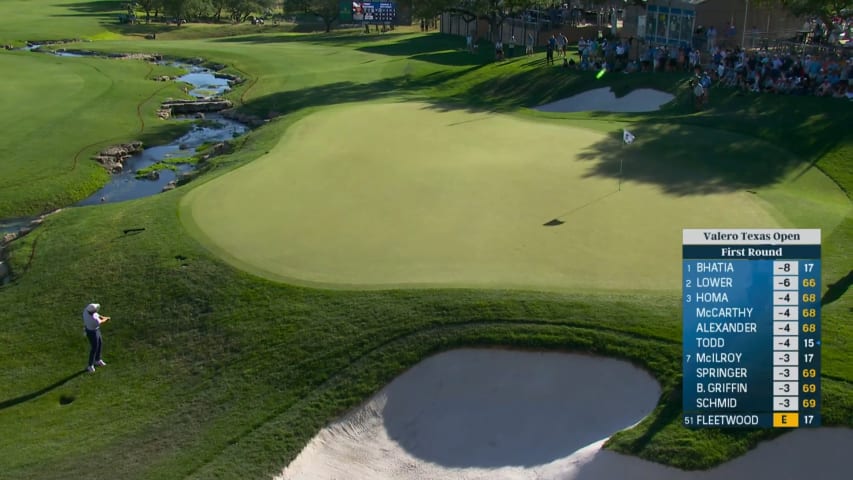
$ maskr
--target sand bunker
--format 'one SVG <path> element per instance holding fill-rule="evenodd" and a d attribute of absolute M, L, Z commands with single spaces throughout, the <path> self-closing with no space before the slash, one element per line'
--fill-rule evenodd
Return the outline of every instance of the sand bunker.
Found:
<path fill-rule="evenodd" d="M 621 98 L 617 98 L 614 92 L 608 87 L 603 87 L 578 94 L 574 96 L 534 108 L 539 111 L 560 113 L 589 111 L 622 112 L 628 113 L 639 112 L 645 112 L 659 110 L 661 106 L 671 101 L 675 98 L 673 94 L 651 89 L 638 89 Z"/>
<path fill-rule="evenodd" d="M 612 359 L 570 354 L 463 349 L 440 354 L 423 361 L 393 381 L 363 406 L 320 432 L 278 478 L 311 480 L 356 479 L 532 479 L 550 472 L 564 472 L 571 467 L 574 452 L 609 437 L 615 432 L 635 424 L 653 410 L 660 396 L 659 385 L 648 373 L 628 363 Z"/>
<path fill-rule="evenodd" d="M 853 445 L 853 429 L 804 429 L 791 432 L 709 472 L 687 472 L 601 449 L 605 439 L 617 431 L 633 425 L 652 411 L 660 396 L 659 384 L 646 372 L 627 363 L 612 359 L 570 354 L 464 349 L 443 353 L 427 359 L 400 376 L 361 407 L 321 431 L 277 479 L 282 480 L 414 480 L 440 479 L 491 480 L 603 480 L 616 479 L 649 480 L 752 480 L 756 478 L 794 478 L 849 479 L 848 457 Z"/>

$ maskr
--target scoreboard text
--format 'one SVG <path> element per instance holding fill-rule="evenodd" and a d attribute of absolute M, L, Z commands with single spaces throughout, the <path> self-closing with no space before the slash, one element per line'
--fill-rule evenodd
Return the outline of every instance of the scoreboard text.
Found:
<path fill-rule="evenodd" d="M 352 10 L 353 20 L 358 22 L 383 24 L 395 22 L 396 17 L 396 4 L 392 2 L 352 2 Z"/>
<path fill-rule="evenodd" d="M 821 277 L 820 230 L 740 230 L 684 229 L 683 234 L 683 424 L 691 428 L 715 428 L 820 427 L 820 281 Z"/>

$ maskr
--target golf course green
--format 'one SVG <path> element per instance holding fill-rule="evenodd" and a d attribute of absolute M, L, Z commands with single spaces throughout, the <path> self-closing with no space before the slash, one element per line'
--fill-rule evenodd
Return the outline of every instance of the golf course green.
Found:
<path fill-rule="evenodd" d="M 252 479 L 278 476 L 327 425 L 364 403 L 401 374 L 435 353 L 471 346 L 584 353 L 630 361 L 655 379 L 654 410 L 635 426 L 611 436 L 604 449 L 690 471 L 723 466 L 784 434 L 778 430 L 685 429 L 681 424 L 682 362 L 681 232 L 685 228 L 818 228 L 822 229 L 821 422 L 830 427 L 853 428 L 853 165 L 852 110 L 839 99 L 745 93 L 714 86 L 707 110 L 694 112 L 686 75 L 676 72 L 605 75 L 547 67 L 542 53 L 497 63 L 485 43 L 475 55 L 464 51 L 464 38 L 403 26 L 385 34 L 340 27 L 327 34 L 313 19 L 257 25 L 206 22 L 119 24 L 125 1 L 33 0 L 0 2 L 0 42 L 14 48 L 0 50 L 0 222 L 56 210 L 25 235 L 0 245 L 0 269 L 12 272 L 0 295 L 0 479 Z M 180 82 L 153 80 L 179 70 L 139 59 L 53 56 L 54 47 L 91 52 L 157 54 L 171 60 L 197 59 L 242 79 L 225 96 L 253 129 L 198 165 L 174 190 L 122 202 L 74 207 L 113 179 L 91 156 L 108 146 L 140 139 L 148 149 L 174 141 L 197 120 L 162 120 L 156 114 L 164 100 L 189 98 Z M 675 101 L 649 113 L 540 112 L 537 107 L 605 86 L 621 96 L 642 87 L 674 94 Z M 105 364 L 89 374 L 81 314 L 88 303 L 101 303 Z M 23 51 L 27 40 L 84 40 Z M 630 146 L 622 141 L 623 128 L 637 136 Z"/>
<path fill-rule="evenodd" d="M 607 166 L 613 175 L 596 175 L 599 163 L 588 154 L 599 147 L 624 152 L 629 170 L 653 159 L 641 141 L 629 146 L 579 122 L 572 124 L 536 121 L 515 116 L 436 109 L 425 103 L 353 104 L 322 110 L 294 124 L 270 152 L 247 166 L 200 186 L 184 198 L 183 218 L 213 251 L 248 271 L 274 279 L 332 286 L 383 287 L 412 285 L 595 289 L 677 290 L 680 284 L 680 229 L 715 225 L 728 228 L 779 227 L 766 201 L 744 191 L 674 195 L 655 185 L 618 180 L 619 163 Z M 738 141 L 738 137 L 711 131 L 698 136 L 697 147 L 712 155 L 706 144 Z M 679 164 L 659 165 L 661 176 L 683 169 Z M 841 206 L 847 198 L 829 182 L 825 183 Z M 682 172 L 701 181 L 702 171 Z M 642 272 L 640 278 L 620 272 Z M 544 225 L 554 219 L 564 223 Z"/>

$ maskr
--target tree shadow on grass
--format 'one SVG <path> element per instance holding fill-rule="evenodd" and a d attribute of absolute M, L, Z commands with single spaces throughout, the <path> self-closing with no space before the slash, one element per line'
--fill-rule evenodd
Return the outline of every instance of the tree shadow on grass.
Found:
<path fill-rule="evenodd" d="M 632 145 L 622 143 L 621 125 L 615 126 L 610 135 L 579 154 L 580 159 L 596 163 L 589 176 L 619 177 L 619 162 L 623 164 L 621 179 L 662 186 L 666 193 L 674 195 L 698 195 L 758 189 L 781 181 L 796 171 L 802 174 L 844 138 L 839 136 L 838 121 L 850 116 L 837 106 L 810 97 L 780 97 L 766 94 L 744 98 L 731 89 L 712 90 L 712 109 L 696 114 L 683 90 L 677 92 L 676 100 L 659 112 L 649 115 L 623 116 L 622 120 L 629 120 L 628 129 L 638 138 Z M 588 115 L 593 118 L 618 118 L 609 114 L 592 112 Z"/>
<path fill-rule="evenodd" d="M 126 13 L 126 9 L 122 8 L 122 2 L 118 1 L 94 1 L 66 4 L 58 4 L 52 6 L 71 11 L 68 13 L 62 13 L 50 15 L 53 17 L 96 17 L 100 19 L 102 24 L 109 23 L 118 25 L 118 16 L 122 14 Z"/>
<path fill-rule="evenodd" d="M 304 43 L 327 46 L 354 46 L 356 51 L 391 56 L 399 56 L 421 61 L 450 66 L 471 66 L 493 62 L 493 55 L 485 48 L 475 55 L 463 50 L 464 42 L 453 36 L 440 34 L 379 34 L 373 33 L 367 34 L 356 32 L 313 33 L 309 34 L 247 35 L 217 39 L 216 42 L 231 43 L 269 44 L 284 43 Z"/>
<path fill-rule="evenodd" d="M 608 177 L 648 184 L 660 185 L 666 193 L 679 196 L 711 194 L 758 188 L 778 181 L 803 160 L 782 150 L 767 142 L 729 132 L 669 123 L 642 123 L 630 128 L 637 139 L 633 144 L 627 145 L 622 140 L 622 130 L 615 131 L 578 154 L 578 159 L 596 163 L 586 177 Z"/>
<path fill-rule="evenodd" d="M 231 43 L 268 44 L 291 43 L 304 43 L 330 46 L 345 46 L 374 41 L 387 41 L 410 34 L 386 34 L 374 33 L 366 34 L 355 31 L 337 31 L 328 33 L 292 33 L 270 34 L 243 35 L 216 39 L 214 42 Z"/>
<path fill-rule="evenodd" d="M 489 54 L 488 49 L 480 49 L 479 53 L 473 54 L 464 50 L 464 39 L 460 41 L 460 37 L 438 34 L 405 37 L 393 43 L 384 42 L 380 44 L 363 46 L 357 49 L 364 52 L 392 56 L 404 56 L 416 60 L 452 66 L 479 65 L 493 61 L 493 55 Z"/>
<path fill-rule="evenodd" d="M 294 112 L 308 107 L 325 106 L 360 101 L 366 101 L 396 96 L 406 92 L 410 93 L 436 86 L 466 73 L 464 72 L 435 72 L 425 75 L 416 77 L 402 76 L 392 77 L 369 83 L 338 82 L 302 89 L 276 92 L 249 100 L 241 107 L 241 111 L 255 115 L 267 117 Z"/>
<path fill-rule="evenodd" d="M 71 380 L 85 373 L 85 368 L 72 374 L 58 381 L 39 390 L 17 397 L 2 401 L 0 401 L 0 410 L 8 408 L 36 398 L 57 388 L 65 384 Z"/>
<path fill-rule="evenodd" d="M 532 67 L 524 68 L 526 59 L 518 59 L 508 63 L 498 63 L 495 69 L 521 61 L 521 70 L 505 75 L 496 75 L 474 83 L 464 91 L 452 94 L 444 98 L 448 101 L 475 105 L 497 111 L 515 110 L 519 108 L 532 108 L 569 97 L 590 90 L 605 87 L 611 88 L 618 98 L 624 96 L 636 89 L 651 88 L 666 91 L 671 90 L 674 80 L 672 75 L 665 74 L 655 75 L 613 75 L 597 81 L 594 72 L 582 72 L 550 66 Z"/>

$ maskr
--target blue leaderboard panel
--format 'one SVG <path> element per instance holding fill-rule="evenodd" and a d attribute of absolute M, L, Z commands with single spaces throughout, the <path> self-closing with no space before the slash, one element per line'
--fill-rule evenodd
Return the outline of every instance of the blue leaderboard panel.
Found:
<path fill-rule="evenodd" d="M 821 274 L 820 229 L 786 230 L 755 230 L 684 229 L 683 234 L 683 423 L 688 428 L 790 428 L 820 426 L 820 347 L 821 343 L 820 310 Z"/>

